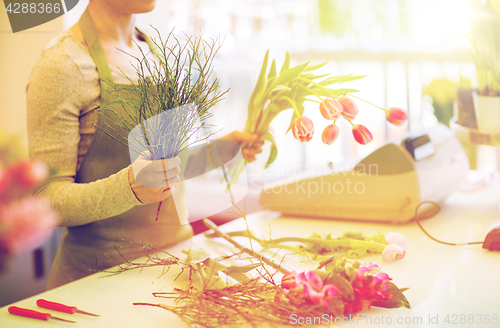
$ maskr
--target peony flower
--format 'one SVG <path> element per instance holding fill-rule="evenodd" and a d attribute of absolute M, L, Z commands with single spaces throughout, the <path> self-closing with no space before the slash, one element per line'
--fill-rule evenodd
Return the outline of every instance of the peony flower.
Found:
<path fill-rule="evenodd" d="M 24 160 L 16 163 L 10 169 L 11 176 L 13 180 L 21 187 L 26 189 L 30 189 L 39 185 L 47 178 L 48 174 L 48 168 L 43 162 L 36 160 Z"/>
<path fill-rule="evenodd" d="M 293 121 L 291 125 L 291 129 L 294 137 L 301 142 L 308 142 L 312 139 L 314 132 L 314 125 L 312 121 L 308 118 L 306 116 L 302 115 Z"/>
<path fill-rule="evenodd" d="M 386 112 L 386 117 L 387 121 L 397 126 L 399 126 L 403 125 L 405 121 L 406 121 L 408 116 L 406 111 L 400 108 L 396 107 L 391 107 L 387 109 L 386 108 L 385 114 Z"/>
<path fill-rule="evenodd" d="M 0 208 L 0 245 L 12 254 L 18 253 L 31 248 L 39 244 L 49 237 L 52 231 L 51 228 L 55 227 L 58 223 L 58 214 L 51 208 L 49 200 L 41 198 L 29 197 L 17 202 L 11 203 Z"/>
<path fill-rule="evenodd" d="M 337 125 L 333 124 L 332 125 L 328 125 L 323 131 L 322 136 L 322 141 L 324 144 L 331 145 L 338 138 L 339 134 L 339 129 Z"/>
<path fill-rule="evenodd" d="M 354 300 L 345 301 L 344 314 L 354 313 L 370 309 L 373 302 L 392 298 L 392 294 L 385 293 L 389 287 L 388 281 L 392 280 L 387 274 L 379 271 L 378 265 L 370 263 L 364 263 L 360 265 L 357 271 L 356 276 L 352 284 L 354 295 Z"/>
<path fill-rule="evenodd" d="M 339 97 L 338 100 L 341 104 L 343 108 L 343 110 L 341 114 L 346 120 L 351 121 L 354 119 L 359 112 L 359 110 L 354 101 L 349 98 L 345 97 Z"/>
<path fill-rule="evenodd" d="M 365 126 L 361 125 L 358 124 L 353 126 L 352 132 L 355 139 L 358 143 L 363 145 L 367 144 L 372 141 L 373 137 L 371 133 Z"/>
<path fill-rule="evenodd" d="M 382 259 L 387 262 L 391 261 L 395 261 L 401 259 L 405 256 L 406 252 L 404 248 L 401 245 L 397 244 L 389 244 L 389 245 L 385 247 L 382 253 Z"/>
<path fill-rule="evenodd" d="M 407 238 L 403 235 L 401 233 L 393 232 L 390 232 L 386 233 L 385 238 L 388 244 L 397 244 L 401 246 L 405 251 L 408 249 L 409 242 Z"/>
<path fill-rule="evenodd" d="M 319 107 L 322 115 L 325 119 L 329 120 L 333 120 L 338 119 L 343 111 L 343 109 L 342 105 L 339 101 L 334 98 L 330 97 L 328 97 L 321 102 Z"/>

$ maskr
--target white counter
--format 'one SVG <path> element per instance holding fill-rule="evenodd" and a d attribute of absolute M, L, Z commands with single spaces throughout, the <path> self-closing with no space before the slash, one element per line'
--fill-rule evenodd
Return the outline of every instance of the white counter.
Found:
<path fill-rule="evenodd" d="M 487 251 L 479 245 L 461 246 L 449 246 L 436 243 L 427 237 L 414 222 L 399 226 L 382 224 L 279 217 L 276 213 L 263 211 L 247 216 L 251 231 L 268 239 L 270 231 L 272 237 L 293 236 L 309 237 L 314 231 L 323 234 L 331 233 L 334 237 L 348 231 L 361 232 L 368 236 L 381 232 L 397 231 L 407 236 L 410 242 L 409 251 L 406 257 L 398 262 L 384 263 L 378 254 L 361 260 L 377 263 L 393 278 L 393 282 L 400 287 L 410 287 L 405 293 L 413 309 L 384 309 L 374 308 L 365 314 L 369 317 L 358 321 L 357 326 L 368 327 L 500 327 L 500 252 Z M 6 307 L 0 308 L 0 327 L 60 327 L 67 326 L 96 328 L 125 327 L 187 327 L 173 314 L 158 307 L 132 306 L 132 302 L 166 303 L 164 299 L 153 298 L 152 292 L 169 291 L 179 284 L 172 281 L 179 271 L 173 269 L 167 274 L 158 279 L 162 268 L 154 267 L 142 270 L 134 270 L 110 277 L 103 273 L 97 273 L 66 285 L 12 304 L 17 306 L 51 313 L 55 316 L 77 321 L 77 325 L 53 320 L 43 321 L 10 315 Z M 451 242 L 482 241 L 489 230 L 500 225 L 500 215 L 497 207 L 500 200 L 500 186 L 486 188 L 472 193 L 458 192 L 449 197 L 444 203 L 443 210 L 439 215 L 422 223 L 429 233 L 439 239 Z M 84 311 L 100 314 L 99 318 L 76 314 L 72 315 L 38 308 L 35 303 L 40 298 L 75 306 Z M 210 240 L 200 235 L 193 238 L 197 244 L 217 255 L 223 250 L 228 251 L 228 244 L 219 239 Z M 220 227 L 225 231 L 244 230 L 245 226 L 243 220 L 237 220 Z M 181 250 L 189 248 L 192 241 L 189 240 L 166 250 L 181 257 Z M 293 266 L 300 271 L 311 269 L 315 266 L 304 264 L 299 268 L 297 262 L 287 262 L 288 266 Z M 237 238 L 243 245 L 248 241 L 244 238 Z M 341 326 L 357 325 L 352 321 Z M 485 323 L 487 314 L 490 324 Z"/>

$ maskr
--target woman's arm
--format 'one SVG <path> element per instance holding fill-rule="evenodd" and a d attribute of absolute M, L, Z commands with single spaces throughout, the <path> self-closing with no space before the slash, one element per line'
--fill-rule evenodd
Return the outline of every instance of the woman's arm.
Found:
<path fill-rule="evenodd" d="M 90 183 L 81 184 L 74 182 L 76 174 L 80 137 L 88 131 L 81 131 L 80 120 L 80 111 L 88 109 L 88 105 L 98 101 L 100 93 L 99 83 L 92 59 L 79 46 L 64 40 L 46 49 L 32 71 L 27 87 L 27 118 L 29 151 L 30 157 L 42 160 L 55 172 L 44 186 L 37 193 L 49 197 L 54 207 L 63 214 L 62 226 L 77 226 L 114 216 L 124 212 L 136 205 L 141 204 L 132 191 L 129 181 L 128 167 L 107 178 Z"/>

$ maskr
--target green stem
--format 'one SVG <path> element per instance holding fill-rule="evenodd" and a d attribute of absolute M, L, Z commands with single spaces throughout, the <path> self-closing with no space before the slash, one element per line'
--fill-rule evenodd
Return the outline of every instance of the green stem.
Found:
<path fill-rule="evenodd" d="M 246 248 L 239 244 L 235 241 L 227 234 L 219 230 L 215 224 L 211 221 L 206 218 L 202 220 L 206 227 L 212 229 L 217 237 L 221 237 L 243 252 L 244 252 L 256 258 L 269 265 L 278 271 L 286 275 L 289 271 L 280 265 L 275 263 L 273 260 L 269 259 L 262 255 L 256 253 L 250 249 Z"/>
<path fill-rule="evenodd" d="M 363 101 L 375 107 L 383 110 L 386 111 L 386 109 L 376 105 L 372 103 L 361 98 L 355 96 L 351 94 L 350 96 Z"/>
<path fill-rule="evenodd" d="M 368 241 L 352 239 L 331 239 L 331 240 L 311 238 L 293 237 L 288 237 L 266 240 L 256 237 L 253 233 L 245 231 L 239 231 L 227 233 L 228 236 L 235 237 L 249 237 L 255 240 L 264 247 L 277 248 L 278 244 L 281 248 L 281 243 L 290 242 L 296 242 L 313 245 L 321 245 L 331 247 L 338 247 L 363 248 L 365 247 L 370 249 L 377 253 L 381 253 L 387 245 Z M 211 238 L 217 236 L 214 234 L 205 234 L 206 237 Z"/>

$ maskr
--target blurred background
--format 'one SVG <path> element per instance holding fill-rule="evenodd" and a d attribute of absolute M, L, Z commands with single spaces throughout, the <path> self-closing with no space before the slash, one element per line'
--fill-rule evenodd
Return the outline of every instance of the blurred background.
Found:
<path fill-rule="evenodd" d="M 320 116 L 317 104 L 306 102 L 305 114 L 315 122 L 317 135 L 310 143 L 302 144 L 296 141 L 291 134 L 285 134 L 292 114 L 291 109 L 281 114 L 272 124 L 279 151 L 277 159 L 267 170 L 263 169 L 269 150 L 265 147 L 264 154 L 247 168 L 250 190 L 247 201 L 249 212 L 258 209 L 258 192 L 261 185 L 309 170 L 334 166 L 347 169 L 350 162 L 365 156 L 391 139 L 441 123 L 448 125 L 452 116 L 457 87 L 477 88 L 476 68 L 469 51 L 471 4 L 466 0 L 200 0 L 158 0 L 154 12 L 138 16 L 137 26 L 151 35 L 155 35 L 154 27 L 164 36 L 173 30 L 175 34 L 202 35 L 206 38 L 221 38 L 223 43 L 214 66 L 223 88 L 231 88 L 225 100 L 216 106 L 213 123 L 222 129 L 219 135 L 244 128 L 248 100 L 256 82 L 265 52 L 270 48 L 270 57 L 276 59 L 278 66 L 284 61 L 286 51 L 290 52 L 293 66 L 311 60 L 315 63 L 329 61 L 322 71 L 336 75 L 350 74 L 367 75 L 364 79 L 344 84 L 348 87 L 360 90 L 359 96 L 382 107 L 396 106 L 409 110 L 409 121 L 402 127 L 387 125 L 383 111 L 357 100 L 360 112 L 355 123 L 366 125 L 373 132 L 374 142 L 364 146 L 357 144 L 351 136 L 351 128 L 345 120 L 340 121 L 341 136 L 332 146 L 325 146 L 318 136 L 327 124 Z M 87 5 L 87 1 L 81 0 L 76 8 L 63 16 L 45 24 L 13 35 L 2 3 L 0 10 L 0 131 L 18 135 L 26 155 L 26 139 L 25 87 L 30 72 L 45 45 L 57 34 L 75 24 Z M 46 276 L 58 245 L 57 235 L 41 247 L 42 255 L 31 252 L 20 255 L 12 261 L 10 271 L 0 277 L 0 306 L 13 302 L 44 290 Z M 468 147 L 472 167 L 481 170 L 497 165 L 498 155 L 494 147 L 480 146 Z M 190 214 L 196 218 L 198 208 L 205 205 L 198 203 L 190 206 Z M 229 217 L 221 213 L 218 218 L 223 221 Z"/>

